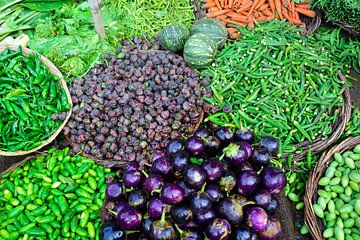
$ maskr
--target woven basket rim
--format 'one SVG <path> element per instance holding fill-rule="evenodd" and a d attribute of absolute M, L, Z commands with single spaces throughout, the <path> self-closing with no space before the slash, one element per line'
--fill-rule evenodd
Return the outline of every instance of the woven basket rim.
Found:
<path fill-rule="evenodd" d="M 334 146 L 328 151 L 323 153 L 312 171 L 306 184 L 306 189 L 304 198 L 305 208 L 305 222 L 309 229 L 310 233 L 315 240 L 324 240 L 323 235 L 322 237 L 323 226 L 321 222 L 315 214 L 312 204 L 316 201 L 317 197 L 318 182 L 329 165 L 333 160 L 333 154 L 336 152 L 344 153 L 343 152 L 354 147 L 360 143 L 360 136 L 355 137 L 349 137 L 338 144 Z"/>
<path fill-rule="evenodd" d="M 70 105 L 70 109 L 67 112 L 66 118 L 56 131 L 47 139 L 43 141 L 41 145 L 33 149 L 26 151 L 21 150 L 13 152 L 9 152 L 0 150 L 0 156 L 6 156 L 10 157 L 27 155 L 35 152 L 46 146 L 52 142 L 60 133 L 70 118 L 72 111 L 72 106 L 73 108 L 71 96 L 65 80 L 62 74 L 52 62 L 48 59 L 42 55 L 35 51 L 25 47 L 22 48 L 23 55 L 27 56 L 31 54 L 35 54 L 39 56 L 39 58 L 47 67 L 52 74 L 59 77 L 59 81 L 60 85 L 65 91 L 68 101 Z M 0 53 L 7 48 L 12 50 L 16 50 L 20 47 L 17 45 L 8 43 L 0 42 Z"/>

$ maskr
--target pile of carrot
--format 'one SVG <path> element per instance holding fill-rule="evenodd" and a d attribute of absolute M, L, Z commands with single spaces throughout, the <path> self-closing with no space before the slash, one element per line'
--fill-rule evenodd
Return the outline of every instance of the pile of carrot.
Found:
<path fill-rule="evenodd" d="M 228 25 L 232 25 L 254 27 L 254 23 L 266 20 L 274 20 L 277 16 L 280 20 L 285 19 L 294 24 L 305 26 L 300 20 L 300 14 L 313 18 L 315 14 L 314 10 L 310 10 L 311 6 L 307 0 L 304 2 L 296 3 L 291 0 L 206 0 L 205 6 L 208 11 L 207 16 L 210 18 L 215 18 L 221 21 L 226 26 L 231 38 L 235 39 L 240 36 L 237 29 Z"/>

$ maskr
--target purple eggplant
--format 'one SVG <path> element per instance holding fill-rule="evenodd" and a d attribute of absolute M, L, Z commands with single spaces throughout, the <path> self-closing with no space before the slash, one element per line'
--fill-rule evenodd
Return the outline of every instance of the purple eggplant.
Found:
<path fill-rule="evenodd" d="M 123 208 L 129 206 L 128 202 L 124 201 L 121 201 L 117 203 L 116 204 L 113 210 L 113 211 L 118 214 Z"/>
<path fill-rule="evenodd" d="M 261 238 L 261 239 L 268 240 L 274 240 L 279 239 L 280 236 L 282 232 L 281 229 L 281 225 L 279 221 L 274 218 L 269 218 L 268 221 L 267 225 L 265 229 L 266 230 L 261 231 L 259 234 Z"/>
<path fill-rule="evenodd" d="M 180 140 L 176 139 L 171 141 L 170 142 L 167 146 L 167 155 L 170 156 L 171 156 L 177 152 L 183 149 L 184 147 L 183 143 Z"/>
<path fill-rule="evenodd" d="M 215 155 L 219 153 L 221 149 L 221 142 L 217 137 L 213 136 L 210 136 L 204 139 L 205 144 L 206 152 L 208 155 Z"/>
<path fill-rule="evenodd" d="M 171 176 L 173 172 L 173 168 L 172 167 L 171 162 L 168 157 L 163 157 L 158 159 L 153 162 L 151 168 L 151 172 L 155 174 L 159 174 L 163 176 L 167 177 Z"/>
<path fill-rule="evenodd" d="M 106 195 L 107 199 L 112 200 L 121 200 L 119 199 L 123 198 L 125 190 L 122 183 L 116 182 L 112 183 L 110 183 L 107 187 L 105 193 L 106 191 Z"/>
<path fill-rule="evenodd" d="M 181 171 L 189 164 L 190 158 L 189 154 L 185 151 L 181 150 L 173 154 L 171 159 L 172 165 L 175 171 Z"/>
<path fill-rule="evenodd" d="M 204 236 L 202 232 L 194 229 L 187 229 L 185 230 L 180 232 L 181 238 L 179 239 L 184 240 L 203 240 L 204 238 Z"/>
<path fill-rule="evenodd" d="M 131 188 L 129 187 L 135 188 L 139 187 L 141 185 L 143 177 L 140 171 L 135 170 L 132 170 L 125 172 L 123 176 L 123 182 L 125 186 L 126 187 Z"/>
<path fill-rule="evenodd" d="M 225 171 L 223 175 L 220 179 L 219 181 L 219 185 L 222 191 L 228 193 L 235 187 L 237 182 L 236 178 L 236 174 L 230 171 Z"/>
<path fill-rule="evenodd" d="M 152 157 L 150 162 L 152 163 L 156 160 L 160 158 L 168 156 L 165 154 L 167 153 L 161 152 L 156 151 L 156 152 L 153 153 Z"/>
<path fill-rule="evenodd" d="M 205 145 L 204 141 L 199 138 L 200 137 L 194 136 L 189 138 L 188 138 L 185 143 L 185 148 L 188 153 L 193 156 L 198 156 L 204 152 L 205 152 Z"/>
<path fill-rule="evenodd" d="M 125 240 L 126 238 L 126 236 L 125 231 L 118 226 L 113 223 L 106 223 L 106 224 L 102 226 L 100 237 L 101 240 Z"/>
<path fill-rule="evenodd" d="M 126 207 L 125 207 L 118 213 L 117 218 L 117 222 L 120 227 L 125 230 L 136 229 L 140 226 L 142 220 L 142 216 L 140 212 L 135 208 L 130 206 Z"/>
<path fill-rule="evenodd" d="M 223 198 L 219 203 L 217 208 L 219 215 L 220 216 L 226 219 L 234 226 L 239 226 L 243 218 L 243 208 L 244 206 L 252 203 L 253 202 L 248 202 L 244 203 L 236 199 L 232 198 Z"/>
<path fill-rule="evenodd" d="M 270 203 L 265 209 L 266 210 L 268 214 L 273 215 L 277 213 L 275 212 L 277 212 L 279 208 L 279 204 L 278 200 L 274 197 L 272 197 L 272 199 Z"/>
<path fill-rule="evenodd" d="M 143 233 L 147 236 L 151 235 L 150 234 L 150 230 L 152 225 L 154 221 L 155 220 L 150 217 L 148 217 L 143 220 L 141 229 Z"/>
<path fill-rule="evenodd" d="M 143 190 L 136 190 L 132 192 L 128 195 L 128 202 L 129 206 L 135 207 L 136 208 L 140 210 L 142 210 L 146 208 L 147 199 L 147 195 L 145 191 Z"/>
<path fill-rule="evenodd" d="M 150 217 L 154 219 L 160 218 L 162 214 L 162 212 L 165 208 L 165 212 L 167 215 L 170 211 L 170 209 L 168 205 L 166 205 L 162 199 L 158 197 L 153 197 L 148 203 L 147 210 L 149 214 Z"/>
<path fill-rule="evenodd" d="M 235 134 L 235 139 L 238 141 L 243 141 L 247 142 L 251 144 L 254 141 L 255 137 L 251 130 L 248 130 L 238 129 Z"/>
<path fill-rule="evenodd" d="M 214 219 L 216 218 L 216 214 L 214 210 L 212 209 L 210 209 L 203 213 L 201 213 L 195 214 L 194 219 L 196 223 L 200 226 L 204 226 L 206 225 Z"/>
<path fill-rule="evenodd" d="M 185 224 L 191 222 L 193 218 L 193 214 L 190 208 L 184 205 L 178 205 L 171 208 L 171 210 L 170 215 L 171 213 L 171 217 L 175 223 L 180 224 Z"/>
<path fill-rule="evenodd" d="M 262 147 L 258 149 L 255 149 L 251 158 L 251 162 L 256 166 L 260 167 L 261 166 L 267 166 L 270 162 L 270 158 L 271 156 L 269 151 L 265 148 Z"/>
<path fill-rule="evenodd" d="M 227 147 L 223 149 L 224 157 L 225 155 L 225 160 L 230 164 L 235 167 L 240 167 L 246 162 L 248 158 L 248 154 L 246 149 L 241 145 L 240 144 L 230 143 Z"/>
<path fill-rule="evenodd" d="M 251 157 L 253 153 L 253 149 L 251 145 L 247 142 L 242 141 L 238 143 L 247 151 L 248 158 L 249 158 Z"/>
<path fill-rule="evenodd" d="M 208 130 L 204 128 L 200 128 L 202 129 L 198 129 L 194 134 L 194 136 L 196 136 L 200 138 L 200 139 L 204 139 L 210 136 L 210 134 L 209 130 Z"/>
<path fill-rule="evenodd" d="M 234 240 L 257 240 L 259 239 L 258 235 L 254 232 L 246 228 L 239 228 L 234 231 Z"/>
<path fill-rule="evenodd" d="M 223 196 L 223 195 L 220 188 L 217 184 L 208 184 L 210 185 L 206 185 L 205 192 L 208 196 L 211 202 L 215 203 L 219 201 Z"/>
<path fill-rule="evenodd" d="M 251 170 L 244 170 L 246 171 L 242 171 L 238 174 L 237 183 L 237 191 L 241 194 L 248 196 L 254 192 L 259 185 L 260 181 L 260 179 L 256 172 Z"/>
<path fill-rule="evenodd" d="M 279 146 L 279 141 L 275 138 L 271 136 L 266 136 L 262 138 L 260 143 L 262 147 L 266 148 L 271 154 L 276 154 L 278 152 Z"/>
<path fill-rule="evenodd" d="M 267 167 L 265 168 L 264 168 L 261 174 L 261 183 L 264 188 L 268 190 L 272 194 L 276 194 L 278 193 L 285 187 L 286 183 L 286 177 L 284 173 L 280 168 L 276 167 Z"/>
<path fill-rule="evenodd" d="M 134 170 L 139 170 L 139 164 L 135 162 L 132 162 L 128 164 L 125 168 L 125 172 L 131 171 Z"/>
<path fill-rule="evenodd" d="M 251 230 L 256 232 L 263 231 L 266 229 L 268 220 L 268 216 L 265 210 L 259 207 L 252 207 L 247 210 L 247 216 L 246 221 L 247 225 Z"/>
<path fill-rule="evenodd" d="M 249 170 L 253 170 L 253 169 L 252 165 L 248 162 L 245 162 L 239 169 L 239 171 Z"/>
<path fill-rule="evenodd" d="M 204 213 L 209 210 L 212 206 L 212 202 L 211 202 L 209 197 L 205 192 L 201 191 L 200 191 L 190 198 L 190 207 L 193 213 L 195 214 Z"/>
<path fill-rule="evenodd" d="M 155 190 L 155 192 L 160 191 L 162 187 L 164 184 L 164 180 L 162 176 L 160 175 L 155 175 L 157 174 L 153 175 L 152 175 L 145 179 L 143 185 L 144 189 L 150 194 L 152 194 Z"/>
<path fill-rule="evenodd" d="M 256 205 L 257 205 L 264 208 L 265 210 L 270 204 L 272 199 L 271 194 L 268 190 L 261 188 L 259 189 L 258 189 L 254 192 L 253 197 Z"/>
<path fill-rule="evenodd" d="M 191 187 L 187 184 L 185 180 L 180 180 L 178 184 L 180 188 L 181 187 L 184 191 L 184 197 L 186 198 L 190 198 L 197 190 Z"/>
<path fill-rule="evenodd" d="M 174 205 L 180 203 L 184 198 L 184 190 L 178 185 L 174 183 L 169 183 L 165 184 L 161 191 L 161 196 L 163 200 L 166 204 Z"/>
<path fill-rule="evenodd" d="M 217 160 L 209 160 L 202 165 L 202 169 L 205 171 L 206 175 L 208 181 L 215 181 L 219 179 L 222 175 L 224 170 L 223 166 L 221 162 Z"/>
<path fill-rule="evenodd" d="M 215 136 L 221 141 L 222 145 L 225 145 L 232 141 L 234 136 L 232 132 L 229 128 L 224 127 L 217 129 L 215 132 Z"/>
<path fill-rule="evenodd" d="M 160 220 L 154 221 L 150 229 L 150 238 L 153 240 L 177 240 L 178 238 L 178 234 L 176 230 L 171 221 L 166 220 L 165 217 L 165 209 L 163 209 L 162 215 Z"/>
<path fill-rule="evenodd" d="M 206 178 L 206 174 L 202 168 L 196 165 L 188 165 L 184 170 L 183 175 L 185 180 L 190 187 L 195 188 L 200 188 L 205 182 Z"/>
<path fill-rule="evenodd" d="M 226 240 L 230 239 L 231 233 L 231 226 L 229 222 L 226 219 L 216 218 L 211 222 L 210 222 L 205 231 L 206 237 L 210 240 Z"/>

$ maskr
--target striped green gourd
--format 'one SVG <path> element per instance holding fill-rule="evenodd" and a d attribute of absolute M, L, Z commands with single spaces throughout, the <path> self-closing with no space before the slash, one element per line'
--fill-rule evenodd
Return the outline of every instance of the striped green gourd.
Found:
<path fill-rule="evenodd" d="M 205 34 L 207 35 L 216 41 L 218 49 L 221 49 L 224 45 L 227 37 L 227 33 L 226 28 L 220 21 L 213 19 L 202 19 L 196 22 L 195 22 L 190 31 L 191 35 L 199 33 Z"/>
<path fill-rule="evenodd" d="M 189 30 L 184 24 L 176 23 L 175 24 L 171 24 L 162 29 L 159 35 L 159 37 L 160 43 L 163 49 L 173 52 L 180 52 L 184 47 L 185 41 L 189 38 L 190 34 Z"/>
<path fill-rule="evenodd" d="M 217 46 L 215 41 L 207 35 L 199 33 L 193 35 L 189 38 L 185 44 L 184 48 L 184 52 L 183 54 L 185 62 L 191 67 L 199 69 L 204 68 L 210 65 L 214 60 L 217 53 Z"/>

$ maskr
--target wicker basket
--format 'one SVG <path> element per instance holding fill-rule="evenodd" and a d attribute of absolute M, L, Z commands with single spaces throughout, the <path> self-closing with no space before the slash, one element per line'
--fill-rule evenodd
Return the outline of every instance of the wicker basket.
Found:
<path fill-rule="evenodd" d="M 66 118 L 56 132 L 55 132 L 39 146 L 33 149 L 26 151 L 19 151 L 11 152 L 1 151 L 0 149 L 0 156 L 21 156 L 29 154 L 39 150 L 40 149 L 52 142 L 58 135 L 62 130 L 69 119 L 71 115 L 72 109 L 72 102 L 70 94 L 66 83 L 61 73 L 55 66 L 52 62 L 43 56 L 36 52 L 30 49 L 26 48 L 22 48 L 22 51 L 25 56 L 27 56 L 30 54 L 35 54 L 39 55 L 39 59 L 47 66 L 50 72 L 56 76 L 58 76 L 60 80 L 59 81 L 60 85 L 65 91 L 67 96 L 68 102 L 69 102 L 71 106 L 67 114 Z M 8 48 L 12 50 L 17 50 L 19 46 L 11 44 L 0 42 L 0 51 L 1 53 L 4 49 Z"/>
<path fill-rule="evenodd" d="M 325 240 L 322 236 L 323 228 L 321 221 L 317 218 L 314 212 L 313 206 L 312 206 L 315 201 L 316 203 L 317 196 L 318 182 L 329 165 L 333 159 L 333 155 L 336 151 L 341 153 L 356 146 L 358 144 L 360 144 L 360 136 L 357 137 L 350 137 L 346 139 L 339 144 L 333 147 L 327 152 L 323 153 L 319 160 L 316 164 L 315 167 L 311 173 L 306 185 L 306 190 L 304 199 L 305 207 L 305 222 L 309 229 L 310 233 L 315 240 Z"/>

